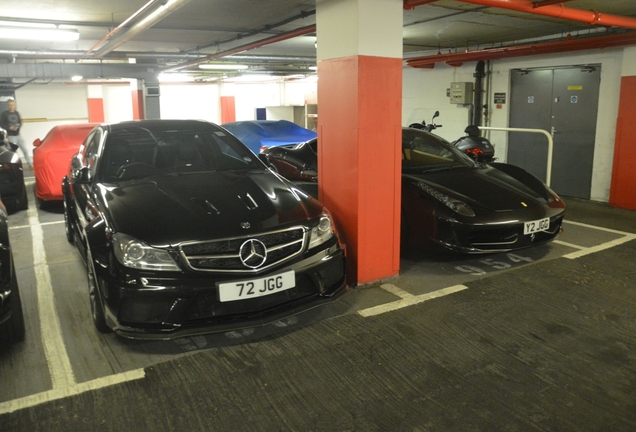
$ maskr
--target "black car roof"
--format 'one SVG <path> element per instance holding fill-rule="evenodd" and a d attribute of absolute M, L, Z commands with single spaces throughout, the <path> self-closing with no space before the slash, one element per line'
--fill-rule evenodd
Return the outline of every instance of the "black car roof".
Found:
<path fill-rule="evenodd" d="M 133 127 L 141 127 L 153 130 L 163 130 L 180 129 L 180 128 L 193 130 L 215 130 L 220 129 L 218 126 L 210 122 L 199 120 L 162 119 L 155 119 L 153 120 L 141 120 L 127 121 L 109 124 L 103 124 L 102 127 L 113 132 L 127 129 Z"/>

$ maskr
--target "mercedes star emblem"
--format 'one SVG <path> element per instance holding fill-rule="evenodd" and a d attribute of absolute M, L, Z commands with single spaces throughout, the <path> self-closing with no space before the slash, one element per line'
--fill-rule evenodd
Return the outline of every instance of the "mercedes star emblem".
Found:
<path fill-rule="evenodd" d="M 261 266 L 265 263 L 267 256 L 267 250 L 265 244 L 256 239 L 250 239 L 243 243 L 240 248 L 239 255 L 242 263 L 249 268 L 255 269 Z"/>

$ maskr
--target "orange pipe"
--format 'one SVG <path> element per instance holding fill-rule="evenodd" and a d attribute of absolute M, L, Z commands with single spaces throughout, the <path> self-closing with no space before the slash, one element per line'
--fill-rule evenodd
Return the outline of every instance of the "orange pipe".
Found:
<path fill-rule="evenodd" d="M 603 14 L 593 11 L 589 11 L 567 8 L 562 5 L 548 5 L 537 7 L 530 1 L 526 0 L 458 0 L 458 1 L 490 7 L 494 7 L 556 18 L 582 22 L 591 25 L 612 26 L 625 28 L 636 29 L 636 19 L 622 16 L 607 14 Z M 434 2 L 435 0 L 404 0 L 404 9 L 412 9 L 417 6 Z"/>
<path fill-rule="evenodd" d="M 406 65 L 417 68 L 433 68 L 436 63 L 443 62 L 452 66 L 459 66 L 465 62 L 527 56 L 533 55 L 546 54 L 593 49 L 601 49 L 636 44 L 636 32 L 630 32 L 630 33 L 578 39 L 567 39 L 563 41 L 509 47 L 505 47 L 474 51 L 449 54 L 439 54 L 430 56 L 411 58 L 406 61 Z"/>
<path fill-rule="evenodd" d="M 439 0 L 404 0 L 403 4 L 403 8 L 406 10 L 411 10 L 418 6 L 424 5 L 425 4 L 429 4 L 437 1 Z"/>

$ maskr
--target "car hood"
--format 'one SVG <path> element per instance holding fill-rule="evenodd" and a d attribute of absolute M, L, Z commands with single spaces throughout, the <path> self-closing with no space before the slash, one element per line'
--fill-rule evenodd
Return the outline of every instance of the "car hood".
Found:
<path fill-rule="evenodd" d="M 477 168 L 465 166 L 444 170 L 412 174 L 404 174 L 403 178 L 414 182 L 422 181 L 440 192 L 459 199 L 476 208 L 480 208 L 491 211 L 506 211 L 538 206 L 546 204 L 547 189 L 540 193 L 512 176 L 490 166 L 484 166 Z"/>
<path fill-rule="evenodd" d="M 252 171 L 247 174 L 243 172 L 199 173 L 173 175 L 117 184 L 98 184 L 98 190 L 108 223 L 115 232 L 122 232 L 153 245 L 172 245 L 184 241 L 205 240 L 241 236 L 292 225 L 320 215 L 323 207 L 320 203 L 292 186 L 280 177 L 268 171 Z"/>

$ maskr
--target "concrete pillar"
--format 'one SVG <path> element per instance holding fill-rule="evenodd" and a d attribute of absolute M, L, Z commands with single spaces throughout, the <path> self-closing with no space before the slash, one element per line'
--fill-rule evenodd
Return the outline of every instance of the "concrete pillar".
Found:
<path fill-rule="evenodd" d="M 396 275 L 399 271 L 400 246 L 401 139 L 402 59 L 402 2 L 394 0 L 317 0 L 319 180 L 319 197 L 333 213 L 347 242 L 348 264 L 348 279 L 350 283 L 366 283 Z"/>

